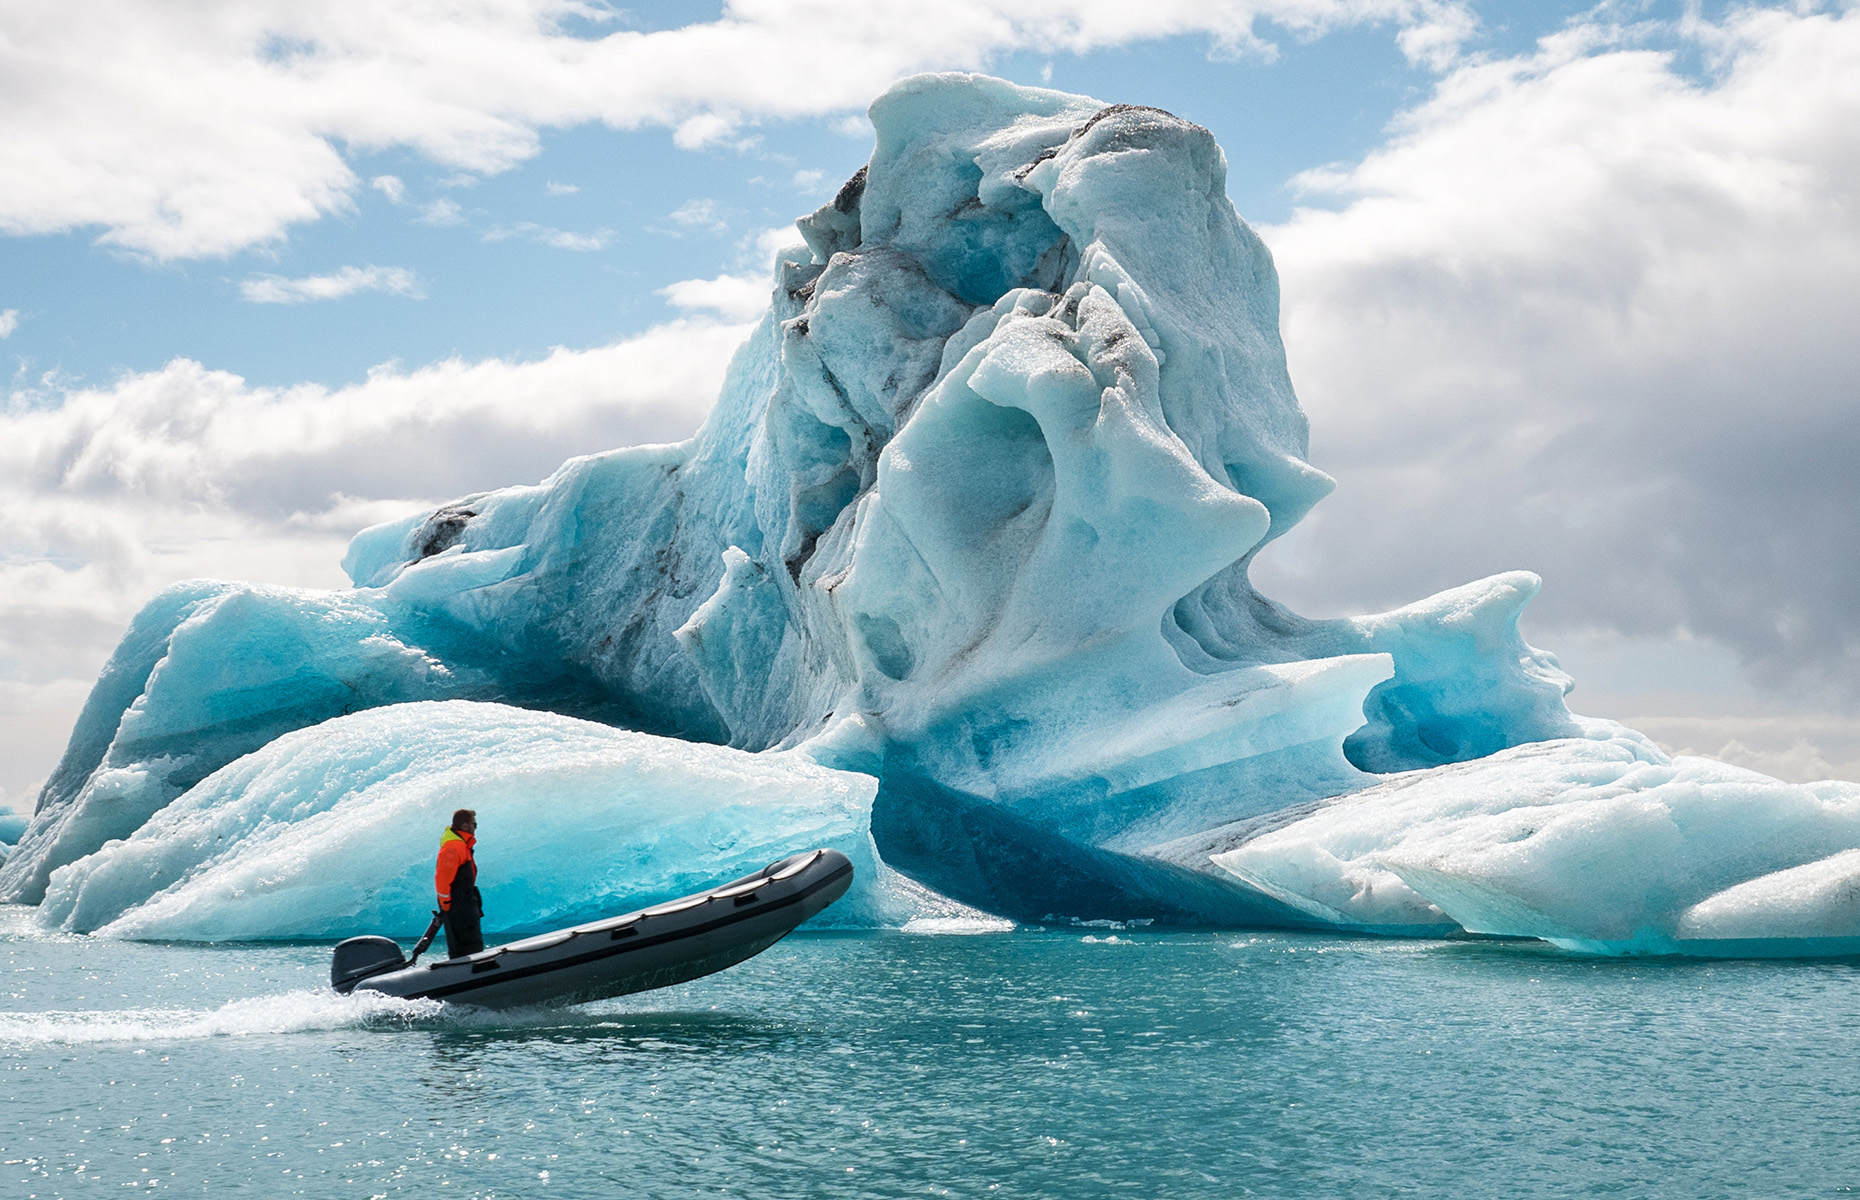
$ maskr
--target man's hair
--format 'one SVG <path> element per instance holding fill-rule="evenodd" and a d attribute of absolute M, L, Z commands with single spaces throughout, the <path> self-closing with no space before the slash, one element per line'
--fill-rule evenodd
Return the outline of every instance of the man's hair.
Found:
<path fill-rule="evenodd" d="M 456 829 L 465 824 L 475 824 L 475 810 L 467 809 L 459 809 L 454 812 L 450 823 L 452 828 Z"/>

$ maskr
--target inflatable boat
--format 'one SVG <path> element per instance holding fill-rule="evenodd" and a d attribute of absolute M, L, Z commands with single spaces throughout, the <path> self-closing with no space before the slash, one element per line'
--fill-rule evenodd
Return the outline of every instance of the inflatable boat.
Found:
<path fill-rule="evenodd" d="M 351 938 L 336 945 L 330 982 L 339 993 L 374 991 L 410 999 L 429 998 L 493 1008 L 580 1003 L 674 985 L 728 968 L 763 951 L 842 896 L 851 884 L 854 868 L 845 855 L 829 848 L 795 854 L 748 876 L 656 906 L 490 948 L 469 956 L 416 964 L 432 933 L 407 957 L 392 939 L 376 936 Z"/>

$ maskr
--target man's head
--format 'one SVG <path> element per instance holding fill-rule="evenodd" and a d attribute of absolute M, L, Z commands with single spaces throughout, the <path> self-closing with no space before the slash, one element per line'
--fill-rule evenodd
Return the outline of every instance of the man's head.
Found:
<path fill-rule="evenodd" d="M 475 811 L 470 809 L 455 810 L 451 820 L 451 827 L 455 832 L 464 833 L 475 832 L 476 824 L 476 818 Z"/>

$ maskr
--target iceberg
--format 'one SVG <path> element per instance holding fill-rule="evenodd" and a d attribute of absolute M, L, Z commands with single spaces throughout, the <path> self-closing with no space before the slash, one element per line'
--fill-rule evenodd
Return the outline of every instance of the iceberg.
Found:
<path fill-rule="evenodd" d="M 1457 929 L 1481 934 L 1542 939 L 1570 950 L 1597 954 L 1792 955 L 1860 953 L 1860 785 L 1838 781 L 1792 786 L 1739 767 L 1696 757 L 1669 758 L 1639 734 L 1608 722 L 1593 722 L 1586 738 L 1533 743 L 1471 762 L 1400 776 L 1329 803 L 1211 858 L 1234 876 L 1327 923 L 1367 932 L 1435 933 Z"/>
<path fill-rule="evenodd" d="M 772 279 L 769 312 L 735 355 L 713 411 L 693 440 L 580 457 L 537 485 L 482 492 L 359 533 L 339 592 L 189 583 L 154 598 L 107 666 L 0 884 L 0 898 L 43 903 L 51 922 L 139 936 L 305 936 L 404 875 L 405 863 L 338 855 L 325 861 L 345 882 L 249 921 L 227 912 L 261 859 L 201 859 L 204 832 L 259 846 L 260 782 L 324 730 L 384 729 L 517 778 L 549 742 L 516 736 L 460 743 L 420 732 L 454 704 L 487 704 L 656 737 L 697 765 L 722 748 L 791 769 L 803 758 L 821 769 L 876 780 L 855 839 L 913 885 L 1015 920 L 1144 919 L 1410 933 L 1529 930 L 1579 948 L 1745 942 L 1811 911 L 1825 937 L 1846 936 L 1812 897 L 1839 890 L 1837 868 L 1778 877 L 1860 847 L 1845 825 L 1798 816 L 1809 793 L 1760 777 L 1711 784 L 1724 801 L 1698 808 L 1673 799 L 1711 772 L 1667 761 L 1633 733 L 1572 715 L 1556 658 L 1524 641 L 1518 619 L 1540 582 L 1526 571 L 1499 574 L 1379 616 L 1308 620 L 1261 594 L 1248 576 L 1259 549 L 1291 528 L 1333 487 L 1307 459 L 1308 427 L 1287 372 L 1269 251 L 1226 198 L 1226 159 L 1208 131 L 1165 112 L 953 73 L 908 78 L 874 101 L 872 159 L 820 210 L 801 219 Z M 1494 831 L 1540 795 L 1571 793 L 1569 820 L 1631 844 L 1630 806 L 1581 807 L 1571 789 L 1627 787 L 1689 815 L 1693 849 L 1635 875 L 1644 855 L 1527 854 L 1541 889 L 1493 867 L 1488 846 L 1430 839 L 1485 787 Z M 443 754 L 379 777 L 310 755 L 303 783 L 355 822 L 364 808 L 424 812 L 425 776 L 451 778 Z M 1771 830 L 1774 853 L 1712 858 L 1733 828 Z M 508 898 L 541 914 L 585 899 L 560 881 Z M 1588 783 L 1631 760 L 1669 783 Z M 525 793 L 538 828 L 572 842 L 574 824 L 544 818 L 546 792 Z M 713 852 L 683 833 L 665 844 L 696 861 Z M 145 896 L 157 864 L 189 881 Z M 1594 900 L 1590 909 L 1556 900 L 1553 879 Z M 638 800 L 627 807 L 672 827 L 682 818 Z M 795 837 L 816 818 L 794 791 Z"/>
<path fill-rule="evenodd" d="M 831 846 L 854 859 L 856 889 L 826 916 L 856 924 L 905 921 L 918 914 L 908 888 L 889 888 L 872 850 L 868 816 L 876 780 L 830 769 L 791 753 L 757 755 L 724 747 L 692 744 L 507 705 L 453 701 L 404 703 L 337 718 L 284 736 L 224 767 L 160 810 L 133 834 L 52 873 L 40 916 L 61 929 L 141 938 L 219 940 L 344 936 L 373 928 L 418 933 L 432 909 L 431 858 L 454 809 L 475 807 L 485 837 L 479 860 L 488 926 L 509 935 L 555 928 L 609 915 L 625 905 L 669 899 L 760 868 L 795 846 Z"/>
<path fill-rule="evenodd" d="M 382 607 L 342 593 L 198 582 L 170 587 L 145 606 L 106 666 L 80 715 L 64 756 L 42 791 L 31 823 L 5 865 L 4 897 L 34 902 L 42 897 L 51 872 L 139 829 L 146 821 L 213 771 L 287 733 L 363 707 L 469 694 L 475 674 L 463 664 L 448 665 L 396 634 Z"/>

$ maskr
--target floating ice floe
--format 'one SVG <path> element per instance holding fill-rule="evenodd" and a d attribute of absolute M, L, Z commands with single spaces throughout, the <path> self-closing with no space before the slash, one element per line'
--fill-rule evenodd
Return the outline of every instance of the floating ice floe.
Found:
<path fill-rule="evenodd" d="M 152 936 L 230 936 L 213 916 L 261 863 L 259 826 L 239 825 L 256 782 L 329 729 L 375 728 L 356 714 L 375 708 L 412 744 L 448 700 L 490 701 L 660 735 L 662 752 L 709 771 L 725 742 L 793 783 L 796 757 L 879 780 L 863 816 L 881 860 L 931 891 L 1008 918 L 1300 925 L 1392 932 L 1527 932 L 1582 949 L 1835 948 L 1858 930 L 1838 899 L 1856 835 L 1838 819 L 1843 785 L 1802 788 L 1665 757 L 1636 735 L 1569 714 L 1569 678 L 1517 628 L 1539 580 L 1524 571 L 1493 576 L 1378 616 L 1311 621 L 1257 593 L 1247 575 L 1258 549 L 1296 524 L 1333 486 L 1307 459 L 1307 424 L 1286 371 L 1272 256 L 1227 200 L 1225 158 L 1207 130 L 1165 113 L 962 74 L 906 79 L 873 103 L 874 154 L 780 259 L 766 317 L 735 356 L 713 414 L 693 440 L 573 459 L 543 483 L 470 496 L 358 534 L 344 563 L 355 588 L 322 593 L 229 584 L 186 584 L 152 600 L 105 671 L 14 855 L 0 869 L 0 898 L 45 902 L 51 920 Z M 439 756 L 379 779 L 331 765 L 329 812 L 355 823 L 426 811 L 427 773 L 511 796 L 536 745 L 515 735 Z M 328 859 L 344 880 L 255 922 L 276 936 L 348 931 L 361 894 L 417 908 L 414 869 L 389 854 Z M 570 861 L 608 881 L 540 790 L 521 802 Z M 784 783 L 785 807 L 739 814 L 752 840 L 767 820 L 799 837 L 820 815 Z M 507 897 L 540 923 L 593 897 L 551 884 Z M 197 862 L 199 832 L 223 818 L 253 850 Z M 125 906 L 136 859 L 189 875 Z M 642 799 L 621 805 L 638 839 L 683 819 Z M 1681 831 L 1666 859 L 1643 843 L 1656 808 Z M 1568 811 L 1508 850 L 1546 796 Z M 662 846 L 704 863 L 709 844 L 668 832 Z M 1756 828 L 1771 839 L 1763 853 L 1717 854 Z M 421 828 L 388 846 L 421 860 L 430 829 Z M 279 843 L 311 838 L 322 814 Z"/>
<path fill-rule="evenodd" d="M 1779 955 L 1860 954 L 1860 785 L 1838 782 L 1790 785 L 1739 767 L 1697 757 L 1668 758 L 1642 736 L 1610 723 L 1594 722 L 1588 738 L 1533 743 L 1474 761 L 1401 776 L 1343 798 L 1212 858 L 1216 865 L 1323 922 L 1369 932 L 1427 934 L 1461 929 L 1478 934 L 1540 938 L 1572 950 L 1608 954 Z"/>

